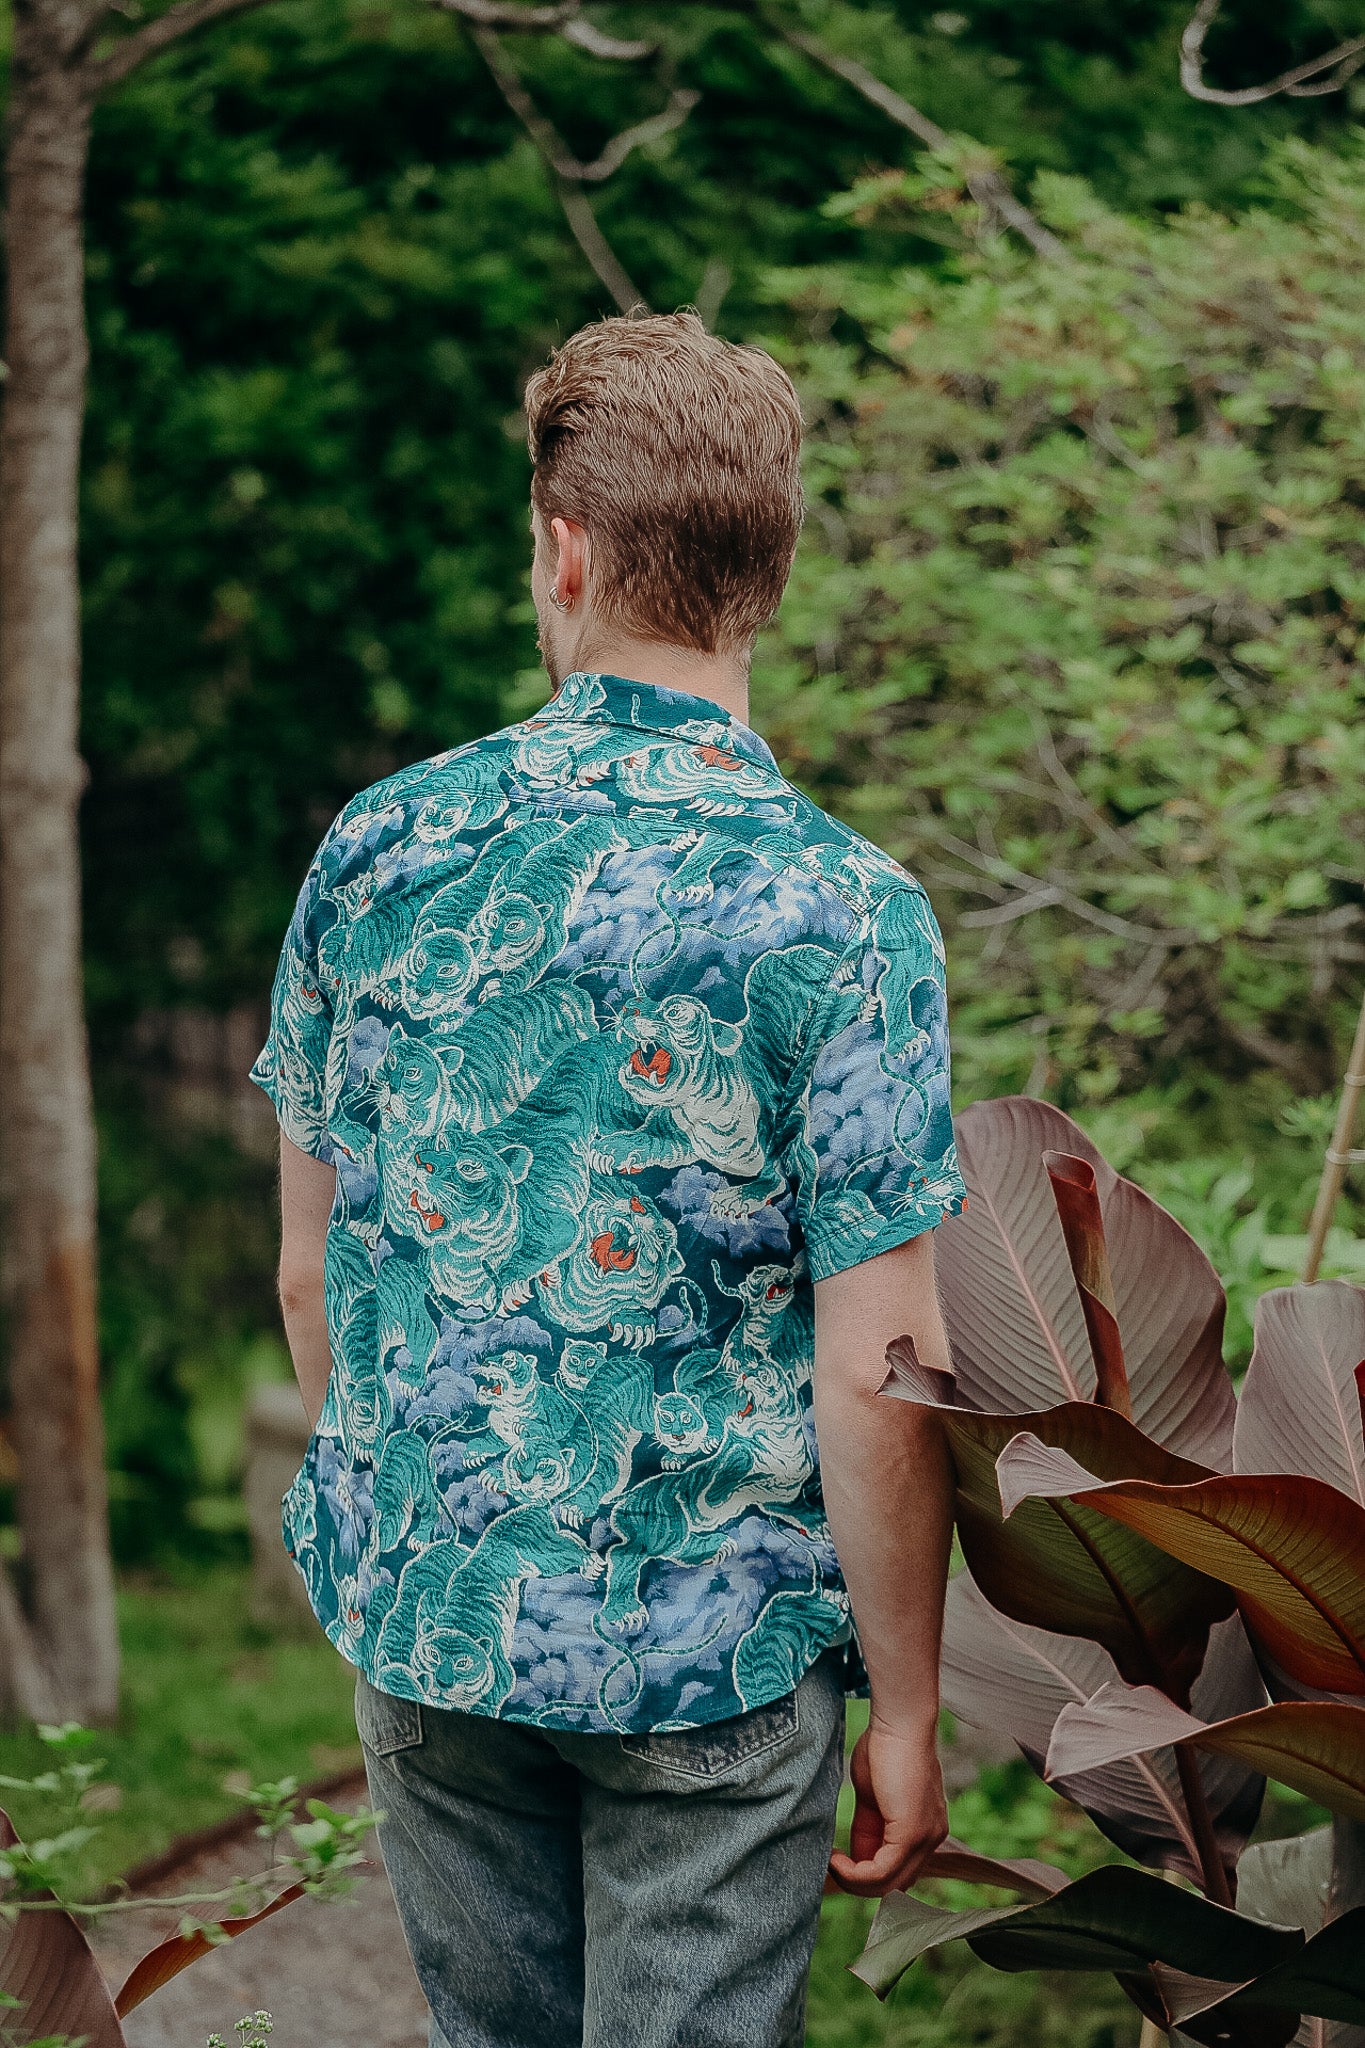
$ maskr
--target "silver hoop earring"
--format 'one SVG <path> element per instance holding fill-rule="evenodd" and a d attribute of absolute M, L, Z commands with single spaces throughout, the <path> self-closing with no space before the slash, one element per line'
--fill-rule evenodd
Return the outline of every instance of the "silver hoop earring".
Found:
<path fill-rule="evenodd" d="M 575 601 L 572 597 L 562 598 L 552 589 L 550 593 L 551 602 L 561 611 L 566 613 L 572 611 Z"/>

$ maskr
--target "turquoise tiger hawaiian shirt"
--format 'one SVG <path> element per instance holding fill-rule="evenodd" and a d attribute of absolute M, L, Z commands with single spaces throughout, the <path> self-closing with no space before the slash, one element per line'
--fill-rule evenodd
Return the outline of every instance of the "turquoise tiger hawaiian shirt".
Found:
<path fill-rule="evenodd" d="M 538 716 L 391 776 L 351 802 L 329 832 L 306 878 L 275 980 L 270 1036 L 254 1070 L 291 1142 L 337 1169 L 325 1274 L 334 1367 L 320 1423 L 285 1505 L 285 1537 L 328 1637 L 380 1688 L 399 1697 L 561 1729 L 638 1731 L 706 1724 L 785 1695 L 824 1648 L 849 1639 L 849 1606 L 823 1512 L 811 1415 L 813 1283 L 914 1237 L 963 1204 L 952 1136 L 942 946 L 925 894 L 888 856 L 822 812 L 784 780 L 762 740 L 708 701 L 607 676 L 575 674 Z"/>

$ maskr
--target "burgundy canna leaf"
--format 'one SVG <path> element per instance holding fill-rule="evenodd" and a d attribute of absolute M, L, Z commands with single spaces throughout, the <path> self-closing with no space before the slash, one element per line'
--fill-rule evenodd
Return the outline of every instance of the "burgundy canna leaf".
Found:
<path fill-rule="evenodd" d="M 1044 1152 L 1043 1161 L 1054 1196 L 1073 1273 L 1078 1289 L 1095 1367 L 1098 1402 L 1131 1420 L 1132 1407 L 1095 1170 L 1087 1160 L 1055 1151 Z"/>
<path fill-rule="evenodd" d="M 1365 1438 L 1358 1367 L 1365 1356 L 1365 1290 L 1345 1282 L 1331 1281 L 1271 1290 L 1258 1300 L 1255 1317 L 1255 1346 L 1239 1403 L 1234 1436 L 1233 1469 L 1239 1472 L 1297 1474 L 1324 1481 L 1365 1506 Z"/>
<path fill-rule="evenodd" d="M 1365 1937 L 1365 1908 L 1356 1908 L 1330 1923 L 1310 1939 L 1300 1951 L 1241 1985 L 1218 1986 L 1157 1969 L 1170 2011 L 1182 2033 L 1211 2044 L 1262 2040 L 1266 2036 L 1249 2030 L 1258 2018 L 1284 2014 L 1287 2026 L 1296 2026 L 1300 2013 L 1349 2025 L 1365 2024 L 1365 1983 L 1360 1960 Z"/>
<path fill-rule="evenodd" d="M 1275 1703 L 1210 1725 L 1186 1713 L 1153 1689 L 1110 1685 L 1080 1707 L 1067 1707 L 1058 1718 L 1048 1756 L 1048 1777 L 1094 1770 L 1175 1743 L 1188 1743 L 1232 1757 L 1350 1819 L 1365 1821 L 1365 1708 L 1330 1702 Z"/>
<path fill-rule="evenodd" d="M 1326 1692 L 1365 1694 L 1365 1508 L 1333 1487 L 1315 1479 L 1242 1473 L 1169 1486 L 1130 1479 L 1107 1483 L 1065 1451 L 1024 1432 L 1001 1453 L 997 1466 L 1002 1505 L 1007 1517 L 1022 1504 L 1061 1498 L 1114 1521 L 1196 1570 L 1215 1575 L 1233 1589 L 1252 1639 L 1297 1682 Z"/>
<path fill-rule="evenodd" d="M 865 1950 L 852 1970 L 883 1998 L 918 1957 L 950 1940 L 965 1939 L 979 1956 L 996 1968 L 1142 1972 L 1153 1962 L 1235 1987 L 1290 1961 L 1306 1947 L 1302 1931 L 1268 1927 L 1184 1892 L 1141 1870 L 1110 1866 L 1091 1872 L 1042 1903 L 953 1914 L 903 1893 L 891 1893 L 880 1906 Z"/>
<path fill-rule="evenodd" d="M 1107 1650 L 1129 1684 L 1156 1683 L 1184 1703 L 1199 1670 L 1211 1625 L 1233 1611 L 1233 1597 L 1217 1580 L 1177 1565 L 1159 1549 L 1084 1507 L 1059 1499 L 1033 1501 L 1007 1522 L 1002 1516 L 995 1460 L 1021 1431 L 1070 1450 L 1083 1469 L 1117 1479 L 1134 1475 L 1172 1486 L 1206 1477 L 1205 1469 L 1172 1455 L 1111 1410 L 1090 1402 L 1071 1402 L 1045 1413 L 1001 1415 L 938 1402 L 944 1376 L 925 1373 L 906 1340 L 899 1340 L 887 1351 L 892 1373 L 884 1392 L 933 1405 L 945 1428 L 956 1472 L 956 1515 L 964 1555 L 979 1587 L 1003 1613 L 1032 1626 L 1091 1637 Z"/>
<path fill-rule="evenodd" d="M 1040 1773 L 1060 1714 L 1068 1707 L 1080 1707 L 1118 1676 L 1114 1663 L 1096 1643 L 1014 1623 L 994 1609 L 964 1571 L 951 1581 L 946 1608 L 942 1668 L 943 1703 L 959 1720 L 1009 1736 Z M 1173 1753 L 1165 1748 L 1055 1782 L 1055 1789 L 1086 1810 L 1109 1838 L 1137 1860 L 1199 1881 L 1202 1869 Z M 1218 1720 L 1264 1704 L 1265 1695 L 1239 1620 L 1234 1617 L 1213 1629 L 1206 1661 L 1193 1690 L 1193 1705 L 1200 1722 Z M 1208 1755 L 1198 1765 L 1219 1851 L 1229 1869 L 1235 1864 L 1259 1815 L 1264 1780 L 1232 1758 Z"/>
<path fill-rule="evenodd" d="M 215 1925 L 216 1943 L 200 1932 L 173 1935 L 149 1952 L 135 1965 L 118 1993 L 115 2007 L 120 2016 L 125 2016 L 152 1994 L 222 1942 L 239 1936 L 303 1896 L 306 1887 L 296 1882 L 287 1887 L 264 1907 L 251 1914 L 223 1920 Z"/>
<path fill-rule="evenodd" d="M 1056 1867 L 1033 1858 L 997 1858 L 979 1854 L 950 1836 L 922 1866 L 917 1883 L 929 1880 L 955 1880 L 1010 1889 L 1032 1898 L 1040 1899 L 1054 1895 L 1070 1881 L 1065 1873 Z"/>
<path fill-rule="evenodd" d="M 0 2014 L 0 2027 L 18 2048 L 60 2035 L 83 2040 L 83 2048 L 126 2048 L 125 2037 L 99 1967 L 81 1928 L 69 1914 L 54 1910 L 20 1912 L 7 1923 L 0 1919 L 0 1988 L 21 2001 L 17 2010 Z M 12 1848 L 18 1840 L 7 1815 L 0 1811 L 0 1849 Z"/>
<path fill-rule="evenodd" d="M 1133 1421 L 1166 1450 L 1211 1469 L 1229 1468 L 1235 1400 L 1221 1355 L 1224 1293 L 1208 1260 L 1174 1218 L 1112 1169 L 1078 1125 L 1053 1106 L 1018 1096 L 970 1106 L 956 1121 L 960 1162 L 971 1200 L 964 1216 L 945 1219 L 936 1233 L 936 1268 L 963 1406 L 1000 1413 L 1036 1412 L 1096 1395 L 1096 1375 L 1082 1302 L 1043 1158 L 1048 1151 L 1067 1155 L 1092 1169 L 1111 1271 L 1113 1312 L 1121 1335 Z"/>

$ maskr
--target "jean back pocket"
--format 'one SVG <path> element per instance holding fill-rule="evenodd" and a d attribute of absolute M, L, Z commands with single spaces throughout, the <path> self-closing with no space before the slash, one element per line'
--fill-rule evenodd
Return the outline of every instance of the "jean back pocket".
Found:
<path fill-rule="evenodd" d="M 799 1730 L 800 1720 L 797 1694 L 793 1692 L 776 1701 L 728 1719 L 685 1730 L 650 1732 L 619 1737 L 623 1753 L 665 1770 L 696 1779 L 721 1778 L 743 1764 L 793 1738 Z"/>
<path fill-rule="evenodd" d="M 362 1675 L 358 1675 L 355 1696 L 355 1711 L 357 1727 L 363 1747 L 374 1756 L 386 1757 L 421 1745 L 425 1737 L 420 1703 L 385 1693 L 374 1686 Z"/>

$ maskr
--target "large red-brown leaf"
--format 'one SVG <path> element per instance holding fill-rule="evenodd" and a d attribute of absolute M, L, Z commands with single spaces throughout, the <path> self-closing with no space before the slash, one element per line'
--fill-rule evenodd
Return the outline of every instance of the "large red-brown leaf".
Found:
<path fill-rule="evenodd" d="M 287 1887 L 264 1907 L 251 1914 L 223 1920 L 214 1926 L 215 1941 L 200 1932 L 173 1935 L 145 1955 L 134 1967 L 120 1989 L 115 2003 L 118 2014 L 124 2017 L 149 1996 L 215 1947 L 246 1932 L 304 1895 L 305 1886 L 295 1883 Z"/>
<path fill-rule="evenodd" d="M 949 1836 L 922 1866 L 916 1883 L 928 1880 L 955 1880 L 1013 1890 L 1027 1897 L 1039 1899 L 1054 1895 L 1070 1882 L 1065 1872 L 1054 1866 L 1033 1858 L 996 1858 L 973 1851 L 965 1844 Z"/>
<path fill-rule="evenodd" d="M 962 1721 L 1008 1736 L 1041 1774 L 1056 1722 L 1066 1707 L 1082 1705 L 1118 1675 L 1112 1661 L 1097 1644 L 1012 1622 L 991 1606 L 966 1572 L 950 1584 L 945 1616 L 942 1679 L 944 1705 Z M 1200 1866 L 1171 1750 L 1136 1757 L 1056 1784 L 1056 1789 L 1087 1811 L 1110 1839 L 1136 1860 L 1199 1880 Z M 1201 1720 L 1221 1719 L 1261 1704 L 1265 1695 L 1238 1619 L 1217 1626 L 1192 1699 Z M 1209 1755 L 1198 1765 L 1221 1853 L 1231 1868 L 1245 1845 L 1259 1813 L 1264 1781 L 1235 1760 Z"/>
<path fill-rule="evenodd" d="M 78 1923 L 64 1911 L 48 1910 L 20 1912 L 7 1924 L 0 1919 L 0 1989 L 22 2002 L 15 2012 L 0 2011 L 0 2035 L 7 2031 L 17 2048 L 55 2036 L 83 2039 L 85 2048 L 126 2048 L 125 2037 L 98 1964 Z M 0 1811 L 0 1849 L 12 1848 L 18 1840 L 7 1815 Z"/>
<path fill-rule="evenodd" d="M 1048 1104 L 1016 1096 L 970 1106 L 957 1120 L 959 1158 L 971 1199 L 964 1215 L 944 1220 L 936 1234 L 936 1270 L 964 1405 L 1004 1412 L 1048 1409 L 1060 1402 L 1093 1399 L 1097 1383 L 1083 1311 L 1043 1156 L 1051 1150 L 1088 1162 L 1095 1174 L 1134 1419 L 1138 1427 L 1172 1452 L 1216 1470 L 1229 1466 L 1235 1400 L 1220 1352 L 1225 1299 L 1213 1267 L 1178 1223 L 1132 1184 L 1118 1176 L 1076 1123 Z"/>
<path fill-rule="evenodd" d="M 1233 1589 L 1251 1636 L 1296 1682 L 1319 1690 L 1354 1695 L 1365 1693 L 1365 1508 L 1331 1486 L 1309 1477 L 1236 1474 L 1171 1486 L 1136 1480 L 1107 1482 L 1064 1450 L 1025 1432 L 1004 1449 L 997 1462 L 1001 1501 L 1007 1517 L 1022 1503 L 1063 1498 L 1097 1511 L 1193 1568 L 1217 1577 Z"/>
<path fill-rule="evenodd" d="M 1086 1159 L 1051 1151 L 1043 1155 L 1045 1168 L 1055 1199 L 1087 1329 L 1096 1375 L 1096 1399 L 1131 1420 L 1131 1400 L 1095 1170 Z"/>
<path fill-rule="evenodd" d="M 1346 2024 L 1365 2024 L 1365 1970 L 1360 1959 L 1365 1941 L 1365 1910 L 1365 1906 L 1346 1913 L 1313 1936 L 1299 1952 L 1240 1987 L 1201 1986 L 1188 1977 L 1178 1991 L 1173 1977 L 1167 1979 L 1168 2005 L 1182 2032 L 1204 2042 L 1219 2044 L 1245 2038 L 1240 2029 L 1261 2014 L 1309 2015 Z"/>
<path fill-rule="evenodd" d="M 1013 1891 L 1026 1898 L 1040 1900 L 1064 1888 L 1070 1880 L 1065 1873 L 1056 1867 L 1033 1858 L 996 1858 L 975 1851 L 953 1837 L 948 1837 L 922 1866 L 915 1882 L 954 1880 Z M 827 1875 L 823 1889 L 825 1896 L 840 1896 L 845 1889 L 832 1875 Z"/>
<path fill-rule="evenodd" d="M 1209 1626 L 1232 1611 L 1233 1598 L 1219 1582 L 1175 1564 L 1164 1552 L 1111 1521 L 1063 1499 L 1039 1500 L 1007 1520 L 1002 1515 L 995 1465 L 1006 1445 L 1023 1430 L 1064 1448 L 1089 1468 L 1116 1479 L 1134 1476 L 1177 1486 L 1205 1476 L 1205 1469 L 1170 1454 L 1109 1408 L 1077 1401 L 1043 1413 L 1002 1415 L 960 1407 L 941 1397 L 955 1391 L 951 1377 L 921 1368 L 909 1339 L 890 1346 L 887 1394 L 933 1406 L 947 1433 L 957 1477 L 956 1515 L 964 1555 L 982 1591 L 1003 1613 L 1032 1626 L 1088 1637 L 1104 1646 L 1129 1684 L 1157 1683 L 1184 1703 L 1202 1662 Z"/>
<path fill-rule="evenodd" d="M 1239 1472 L 1300 1474 L 1329 1483 L 1365 1507 L 1365 1441 L 1356 1371 L 1365 1355 L 1365 1290 L 1338 1280 L 1271 1290 L 1256 1303 L 1254 1350 L 1238 1406 L 1234 1440 L 1234 1469 Z"/>
<path fill-rule="evenodd" d="M 1047 1760 L 1048 1778 L 1065 1778 L 1179 1742 L 1232 1757 L 1351 1820 L 1365 1821 L 1365 1708 L 1330 1702 L 1275 1703 L 1210 1724 L 1180 1708 L 1153 1688 L 1131 1688 L 1110 1684 L 1081 1706 L 1064 1708 L 1054 1729 Z"/>
<path fill-rule="evenodd" d="M 981 1958 L 997 1968 L 1135 1972 L 1156 1961 L 1189 1974 L 1236 1986 L 1291 1959 L 1305 1947 L 1302 1931 L 1270 1928 L 1162 1882 L 1148 1872 L 1110 1865 L 1090 1873 L 1039 1904 L 952 1913 L 902 1893 L 891 1893 L 880 1906 L 865 1951 L 851 1968 L 882 1997 L 919 1956 L 948 1941 L 964 1938 Z"/>
<path fill-rule="evenodd" d="M 1238 1864 L 1238 1908 L 1254 1918 L 1303 1927 L 1310 1936 L 1324 1924 L 1333 1882 L 1333 1829 L 1328 1824 L 1299 1835 L 1275 1838 L 1257 1843 L 1245 1851 Z"/>

